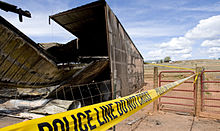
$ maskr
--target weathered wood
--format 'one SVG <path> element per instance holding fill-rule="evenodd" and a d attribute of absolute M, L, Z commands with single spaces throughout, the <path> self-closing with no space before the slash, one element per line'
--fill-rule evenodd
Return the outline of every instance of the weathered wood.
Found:
<path fill-rule="evenodd" d="M 49 55 L 41 48 L 35 43 L 9 23 L 4 19 L 0 17 L 1 21 L 0 28 L 0 32 L 2 32 L 0 35 L 0 55 L 0 85 L 10 86 L 14 84 L 14 87 L 19 86 L 32 87 L 36 87 L 40 85 L 38 84 L 46 85 L 50 86 L 51 83 L 55 83 L 71 76 L 73 74 L 69 74 L 69 76 L 66 76 L 62 70 L 58 69 L 58 68 L 54 61 L 48 57 Z M 29 60 L 26 56 L 30 57 Z"/>
<path fill-rule="evenodd" d="M 154 75 L 153 79 L 154 85 L 154 89 L 158 87 L 159 86 L 158 83 L 158 67 L 154 67 Z M 159 102 L 157 98 L 153 103 L 153 112 L 156 112 L 154 113 L 158 112 L 159 108 Z"/>
<path fill-rule="evenodd" d="M 0 25 L 0 30 L 2 30 L 2 33 L 0 35 L 0 39 L 1 37 L 0 42 L 0 47 L 1 49 L 6 45 L 12 40 L 14 36 L 13 32 L 8 30 L 4 27 L 2 26 L 4 25 Z"/>
<path fill-rule="evenodd" d="M 10 80 L 13 81 L 17 82 L 18 80 L 18 79 L 17 75 L 22 74 L 23 74 L 22 71 L 25 72 L 25 70 L 23 66 L 24 66 L 24 64 L 29 60 L 27 59 L 31 59 L 32 58 L 32 54 L 28 53 L 32 50 L 29 48 L 28 48 L 26 44 L 24 44 L 24 48 L 23 51 L 24 49 L 23 55 L 18 58 L 17 61 L 21 64 L 19 65 L 14 64 L 19 68 L 17 70 L 13 70 L 14 74 L 10 76 Z"/>
<path fill-rule="evenodd" d="M 9 55 L 13 54 L 14 50 L 20 45 L 16 43 L 18 42 L 16 41 L 19 41 L 19 39 L 13 39 L 12 42 L 8 43 L 7 47 L 6 45 L 5 48 L 1 48 L 1 52 L 2 52 L 7 55 L 4 59 L 0 61 L 0 75 L 5 71 L 5 67 L 6 69 L 10 64 L 13 59 L 8 59 L 10 58 Z"/>
<path fill-rule="evenodd" d="M 195 110 L 195 114 L 198 118 L 200 114 L 202 109 L 201 95 L 202 95 L 200 83 L 199 79 L 200 80 L 201 79 L 200 75 L 201 75 L 202 68 L 200 67 L 196 67 L 196 73 L 199 74 L 197 80 L 195 81 L 195 85 L 196 97 L 196 101 L 195 99 L 196 103 Z"/>
<path fill-rule="evenodd" d="M 5 69 L 5 70 L 1 76 L 3 78 L 7 80 L 8 81 L 10 81 L 10 77 L 14 74 L 16 70 L 18 70 L 19 67 L 18 64 L 14 64 L 17 62 L 21 63 L 20 62 L 18 58 L 22 56 L 26 49 L 27 51 L 27 48 L 22 48 L 24 47 L 24 43 L 21 42 L 23 41 L 20 41 L 18 49 L 16 49 L 10 57 L 14 60 L 10 62 L 12 63 L 6 68 Z"/>

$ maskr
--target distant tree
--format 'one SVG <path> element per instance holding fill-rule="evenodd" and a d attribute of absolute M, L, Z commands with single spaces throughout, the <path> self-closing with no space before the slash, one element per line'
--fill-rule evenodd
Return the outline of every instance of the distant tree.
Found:
<path fill-rule="evenodd" d="M 171 61 L 171 57 L 169 56 L 168 56 L 164 58 L 164 62 L 168 62 Z"/>
<path fill-rule="evenodd" d="M 163 63 L 163 60 L 161 58 L 160 63 Z"/>
<path fill-rule="evenodd" d="M 217 59 L 220 60 L 220 58 Z"/>

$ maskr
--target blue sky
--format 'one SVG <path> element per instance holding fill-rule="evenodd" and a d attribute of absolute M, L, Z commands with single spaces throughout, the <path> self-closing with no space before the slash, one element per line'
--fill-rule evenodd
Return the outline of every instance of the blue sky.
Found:
<path fill-rule="evenodd" d="M 167 56 L 170 56 L 172 60 L 199 59 L 211 59 L 220 57 L 220 0 L 145 0 L 107 0 L 107 2 L 110 6 L 123 25 L 135 44 L 142 54 L 145 60 L 162 59 Z M 65 43 L 75 38 L 75 37 L 54 22 L 52 22 L 50 26 L 48 23 L 48 16 L 63 11 L 95 1 L 93 0 L 27 0 L 2 0 L 9 3 L 14 4 L 23 9 L 29 10 L 32 14 L 32 19 L 24 18 L 24 22 L 19 22 L 16 14 L 4 12 L 0 10 L 1 15 L 13 24 L 37 43 L 44 42 L 56 42 Z"/>

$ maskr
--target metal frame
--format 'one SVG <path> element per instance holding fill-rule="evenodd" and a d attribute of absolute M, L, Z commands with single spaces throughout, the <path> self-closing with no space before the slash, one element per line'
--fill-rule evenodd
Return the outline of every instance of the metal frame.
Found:
<path fill-rule="evenodd" d="M 195 97 L 196 96 L 195 92 L 196 94 L 195 89 L 195 85 L 194 81 L 186 81 L 183 83 L 192 83 L 193 85 L 193 90 L 178 89 L 174 89 L 171 91 L 184 92 L 192 92 L 193 94 L 193 98 L 186 97 L 174 96 L 161 96 L 159 99 L 159 110 L 160 108 L 160 107 L 162 104 L 173 105 L 185 106 L 192 107 L 192 106 L 195 107 L 195 102 L 196 104 Z M 175 82 L 172 80 L 162 80 L 162 74 L 165 73 L 188 73 L 195 74 L 195 72 L 191 71 L 161 71 L 159 74 L 159 87 L 162 86 L 162 82 Z M 168 98 L 177 99 L 181 99 L 192 100 L 193 102 L 193 104 L 186 104 L 171 102 L 161 102 L 162 97 L 163 98 Z M 190 112 L 194 113 L 194 110 L 182 110 L 174 109 L 164 108 L 163 110 L 175 111 L 186 112 Z"/>
<path fill-rule="evenodd" d="M 204 78 L 204 73 L 207 72 L 219 72 L 220 74 L 220 70 L 205 70 L 207 71 L 203 71 L 201 74 L 201 93 L 202 91 L 201 96 L 202 112 L 203 110 L 203 108 L 206 107 L 211 107 L 220 108 L 220 105 L 208 105 L 204 104 L 205 99 L 206 100 L 219 101 L 220 101 L 220 98 L 215 99 L 217 98 L 205 98 L 203 94 L 206 92 L 219 92 L 220 94 L 220 89 L 218 90 L 205 90 L 204 87 L 204 83 L 220 83 L 220 81 L 211 81 L 203 80 Z"/>

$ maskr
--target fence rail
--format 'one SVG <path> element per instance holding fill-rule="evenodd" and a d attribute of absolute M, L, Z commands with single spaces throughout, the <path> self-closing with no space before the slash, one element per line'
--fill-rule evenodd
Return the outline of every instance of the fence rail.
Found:
<path fill-rule="evenodd" d="M 192 81 L 188 80 L 184 82 L 183 85 L 186 84 L 193 84 L 189 86 L 193 87 L 191 88 L 193 89 L 188 89 L 191 87 L 184 85 L 186 86 L 181 87 L 181 89 L 176 88 L 171 91 L 171 92 L 175 92 L 182 93 L 183 91 L 183 95 L 181 96 L 177 96 L 169 95 L 161 96 L 159 99 L 159 109 L 162 110 L 176 111 L 183 112 L 189 112 L 194 113 L 195 108 L 191 109 L 188 108 L 192 107 L 195 107 L 195 86 L 194 81 Z M 162 86 L 163 83 L 168 83 L 176 81 L 174 80 L 163 80 L 163 75 L 166 74 L 180 73 L 183 74 L 183 73 L 189 75 L 196 74 L 192 71 L 161 71 L 159 74 L 159 86 Z M 193 93 L 191 97 L 187 96 L 189 97 L 184 96 L 185 94 L 186 93 Z M 182 104 L 182 100 L 186 100 L 188 102 L 183 103 Z M 184 107 L 186 109 L 182 109 L 180 106 Z M 178 108 L 176 107 L 171 107 L 174 106 L 178 106 Z"/>
<path fill-rule="evenodd" d="M 201 73 L 201 92 L 202 90 L 201 97 L 202 111 L 205 112 L 220 112 L 220 84 L 220 80 L 216 79 L 214 79 L 214 75 L 215 76 L 219 73 L 220 76 L 220 70 L 206 70 Z M 206 76 L 207 75 L 210 77 L 206 78 Z M 208 108 L 210 109 L 205 109 Z"/>

